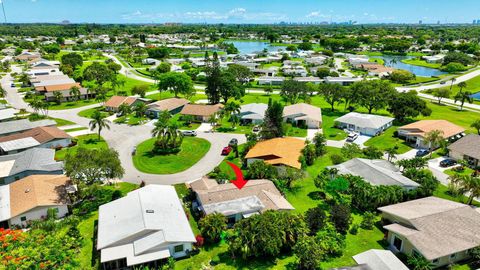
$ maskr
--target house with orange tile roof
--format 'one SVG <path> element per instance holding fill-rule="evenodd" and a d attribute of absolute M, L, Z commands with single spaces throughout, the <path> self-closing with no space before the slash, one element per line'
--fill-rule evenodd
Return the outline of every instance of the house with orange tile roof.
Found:
<path fill-rule="evenodd" d="M 38 127 L 22 132 L 0 137 L 0 155 L 5 155 L 17 153 L 31 148 L 48 148 L 67 147 L 71 142 L 71 137 L 64 131 L 56 127 Z"/>
<path fill-rule="evenodd" d="M 442 137 L 451 142 L 455 141 L 459 139 L 464 136 L 465 129 L 448 121 L 444 120 L 421 120 L 398 128 L 398 137 L 403 138 L 408 142 L 414 144 L 416 148 L 429 148 L 428 142 L 427 144 L 424 139 L 426 134 L 434 130 L 437 130 L 441 132 Z"/>
<path fill-rule="evenodd" d="M 179 114 L 186 115 L 190 115 L 194 117 L 197 121 L 206 122 L 208 121 L 211 116 L 217 113 L 222 109 L 223 105 L 219 104 L 212 105 L 200 104 L 186 104 L 182 109 Z"/>
<path fill-rule="evenodd" d="M 39 93 L 44 93 L 51 92 L 68 90 L 68 91 L 73 87 L 75 86 L 81 88 L 81 87 L 80 83 L 79 83 L 73 82 L 75 83 L 63 83 L 59 84 L 49 85 L 40 86 L 35 88 L 35 91 Z"/>
<path fill-rule="evenodd" d="M 129 97 L 123 96 L 112 96 L 105 104 L 105 110 L 113 112 L 117 112 L 119 108 L 122 104 L 126 104 L 130 107 L 132 107 L 139 103 L 143 102 L 146 103 L 146 101 L 148 100 L 130 96 Z"/>
<path fill-rule="evenodd" d="M 32 175 L 14 182 L 8 185 L 0 186 L 0 228 L 7 228 L 13 225 L 24 227 L 28 225 L 29 221 L 42 219 L 46 218 L 48 209 L 56 209 L 57 218 L 65 217 L 68 213 L 68 205 L 69 203 L 68 192 L 74 190 L 69 178 L 64 175 Z"/>
<path fill-rule="evenodd" d="M 154 118 L 158 118 L 161 112 L 166 111 L 170 112 L 172 115 L 180 112 L 186 104 L 190 103 L 189 100 L 182 98 L 167 98 L 169 99 L 165 99 L 157 101 L 148 105 L 148 108 L 147 113 L 150 117 Z"/>
<path fill-rule="evenodd" d="M 258 142 L 255 146 L 251 148 L 245 157 L 247 160 L 247 165 L 257 161 L 261 160 L 268 164 L 280 167 L 288 166 L 294 168 L 301 169 L 301 164 L 299 160 L 301 152 L 305 145 L 305 141 L 296 138 L 288 137 L 282 138 L 276 138 Z"/>

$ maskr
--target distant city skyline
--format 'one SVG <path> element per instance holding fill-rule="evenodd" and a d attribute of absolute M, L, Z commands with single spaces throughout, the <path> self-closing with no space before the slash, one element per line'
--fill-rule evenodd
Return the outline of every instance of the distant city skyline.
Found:
<path fill-rule="evenodd" d="M 196 1 L 192 0 L 137 0 L 133 1 L 119 0 L 0 0 L 4 3 L 8 23 L 59 23 L 65 20 L 74 23 L 161 23 L 169 22 L 188 23 L 278 23 L 283 22 L 306 23 L 335 22 L 355 22 L 361 24 L 384 23 L 420 23 L 424 24 L 469 23 L 479 20 L 480 0 L 426 0 L 422 1 L 414 0 L 405 0 L 401 1 L 393 0 L 306 0 L 300 1 L 272 0 L 268 1 L 260 0 L 223 1 L 213 0 Z"/>

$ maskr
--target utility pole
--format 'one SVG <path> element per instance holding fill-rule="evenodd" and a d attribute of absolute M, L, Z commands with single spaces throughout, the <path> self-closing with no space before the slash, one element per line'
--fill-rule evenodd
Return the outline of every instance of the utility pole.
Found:
<path fill-rule="evenodd" d="M 0 4 L 1 2 L 4 18 L 4 23 L 7 23 L 7 19 L 4 6 L 4 1 L 2 0 L 0 0 Z"/>

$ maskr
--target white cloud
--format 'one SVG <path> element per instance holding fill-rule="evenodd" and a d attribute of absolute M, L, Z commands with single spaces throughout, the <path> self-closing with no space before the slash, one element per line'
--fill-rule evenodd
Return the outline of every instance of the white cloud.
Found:
<path fill-rule="evenodd" d="M 266 22 L 283 20 L 287 18 L 287 16 L 283 14 L 270 13 L 268 12 L 256 13 L 248 12 L 247 9 L 239 7 L 230 10 L 224 13 L 220 13 L 215 11 L 191 11 L 180 13 L 144 13 L 138 10 L 132 13 L 124 14 L 120 17 L 125 20 L 135 20 L 139 21 L 144 20 L 166 19 L 182 21 L 226 21 L 230 20 L 241 21 L 266 21 Z"/>

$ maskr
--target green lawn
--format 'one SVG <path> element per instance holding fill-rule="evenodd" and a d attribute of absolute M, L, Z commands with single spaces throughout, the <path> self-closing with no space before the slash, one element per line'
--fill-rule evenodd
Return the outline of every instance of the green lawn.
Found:
<path fill-rule="evenodd" d="M 341 129 L 334 127 L 335 121 L 335 119 L 344 115 L 346 113 L 338 111 L 332 112 L 328 109 L 322 111 L 322 119 L 323 121 L 322 126 L 323 132 L 327 140 L 342 140 L 346 138 L 347 134 Z"/>
<path fill-rule="evenodd" d="M 467 87 L 466 87 L 461 91 L 470 91 L 471 93 L 475 93 L 480 92 L 480 76 L 478 76 L 466 81 Z M 452 81 L 448 80 L 443 88 L 449 89 L 451 88 L 450 98 L 453 99 L 454 96 L 460 91 L 460 87 L 458 87 L 458 84 L 454 85 L 451 87 L 451 82 Z M 424 92 L 430 94 L 432 94 L 433 90 L 425 90 L 421 92 Z M 480 104 L 480 100 L 476 100 L 475 103 Z"/>
<path fill-rule="evenodd" d="M 156 174 L 171 174 L 183 171 L 189 168 L 199 161 L 208 151 L 211 145 L 207 140 L 199 138 L 185 137 L 181 147 L 181 151 L 176 154 L 162 155 L 156 155 L 151 152 L 156 138 L 153 138 L 143 142 L 137 146 L 137 152 L 135 156 L 133 156 L 133 162 L 136 168 L 142 172 Z"/>
<path fill-rule="evenodd" d="M 77 145 L 68 148 L 64 148 L 55 152 L 55 159 L 58 160 L 62 160 L 64 159 L 67 152 L 75 153 L 79 147 L 82 147 L 90 149 L 106 149 L 108 148 L 108 144 L 102 138 L 98 141 L 98 135 L 96 134 L 90 134 L 86 135 L 82 135 L 75 138 L 76 142 L 77 140 Z"/>
<path fill-rule="evenodd" d="M 398 153 L 401 154 L 407 152 L 412 149 L 408 144 L 406 144 L 404 140 L 394 137 L 394 133 L 397 129 L 398 127 L 397 126 L 393 126 L 388 129 L 382 134 L 378 136 L 374 137 L 370 139 L 363 145 L 368 146 L 374 146 L 384 151 L 389 148 L 397 146 L 398 148 Z"/>
<path fill-rule="evenodd" d="M 443 65 L 440 63 L 429 63 L 424 60 L 422 60 L 418 58 L 413 58 L 411 59 L 404 59 L 400 61 L 403 62 L 403 63 L 412 65 L 425 67 L 430 68 L 438 69 Z"/>
<path fill-rule="evenodd" d="M 436 197 L 442 198 L 447 200 L 454 201 L 462 203 L 466 203 L 467 201 L 467 197 L 462 195 L 463 196 L 455 197 L 453 196 L 448 193 L 448 188 L 445 186 L 441 184 L 439 184 L 433 195 Z M 480 203 L 475 201 L 474 201 L 473 205 L 479 207 L 480 207 Z"/>
<path fill-rule="evenodd" d="M 456 174 L 463 175 L 471 175 L 474 171 L 473 169 L 466 167 L 465 168 L 463 172 L 457 172 L 452 169 L 448 169 L 444 171 L 444 173 L 450 176 L 452 176 Z"/>
<path fill-rule="evenodd" d="M 48 119 L 50 119 L 54 120 L 57 124 L 58 127 L 63 126 L 72 125 L 76 124 L 75 123 L 68 120 L 58 118 L 48 117 Z"/>
<path fill-rule="evenodd" d="M 91 119 L 95 111 L 100 111 L 103 116 L 108 117 L 110 115 L 109 113 L 104 111 L 104 107 L 94 107 L 96 108 L 92 108 L 84 110 L 79 112 L 78 115 L 82 117 Z"/>

